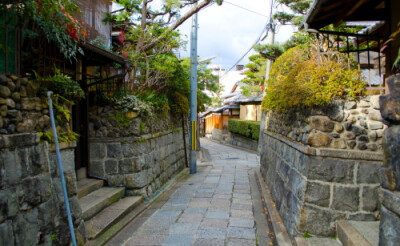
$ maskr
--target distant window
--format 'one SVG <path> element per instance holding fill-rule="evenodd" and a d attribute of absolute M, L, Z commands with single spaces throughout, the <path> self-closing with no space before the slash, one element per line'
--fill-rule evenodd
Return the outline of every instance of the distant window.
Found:
<path fill-rule="evenodd" d="M 18 54 L 17 49 L 18 32 L 15 26 L 16 20 L 15 16 L 9 16 L 9 14 L 2 11 L 0 18 L 0 73 L 16 74 L 18 73 L 17 68 L 17 58 Z"/>

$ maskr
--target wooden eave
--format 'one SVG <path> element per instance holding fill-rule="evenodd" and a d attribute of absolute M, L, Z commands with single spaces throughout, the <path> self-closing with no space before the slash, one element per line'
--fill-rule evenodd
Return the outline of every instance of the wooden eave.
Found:
<path fill-rule="evenodd" d="M 80 43 L 79 46 L 83 48 L 84 52 L 83 56 L 86 61 L 88 65 L 106 65 L 110 64 L 114 62 L 123 65 L 124 65 L 130 62 L 126 59 L 120 56 L 103 49 L 100 48 L 94 45 L 87 43 Z"/>
<path fill-rule="evenodd" d="M 337 25 L 345 21 L 384 21 L 386 18 L 386 9 L 384 8 L 384 4 L 385 0 L 315 0 L 308 13 L 305 19 L 305 22 L 307 26 L 307 29 L 311 29 L 318 30 L 330 24 L 334 24 Z"/>

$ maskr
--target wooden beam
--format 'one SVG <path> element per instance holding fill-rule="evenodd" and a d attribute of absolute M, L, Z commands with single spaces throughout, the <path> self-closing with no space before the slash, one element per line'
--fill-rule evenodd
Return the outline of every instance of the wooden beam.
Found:
<path fill-rule="evenodd" d="M 355 1 L 351 2 L 347 5 L 350 9 L 349 10 L 345 16 L 345 17 L 349 16 L 355 12 L 358 8 L 368 1 L 370 0 L 353 0 Z"/>

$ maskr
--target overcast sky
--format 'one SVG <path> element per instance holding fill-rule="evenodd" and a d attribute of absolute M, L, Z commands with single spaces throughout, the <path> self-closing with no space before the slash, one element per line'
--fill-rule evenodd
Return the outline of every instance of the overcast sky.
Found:
<path fill-rule="evenodd" d="M 211 62 L 215 64 L 220 64 L 223 68 L 228 69 L 236 63 L 254 43 L 260 35 L 268 21 L 269 9 L 269 0 L 224 0 L 222 7 L 215 4 L 200 11 L 198 17 L 199 26 L 198 35 L 198 56 L 201 58 L 207 58 L 213 56 L 217 57 Z M 186 40 L 188 41 L 186 51 L 181 51 L 181 57 L 190 56 L 189 50 L 190 48 L 190 32 L 192 21 L 191 19 L 185 22 L 179 29 L 181 33 L 187 35 Z M 289 26 L 280 27 L 275 39 L 278 42 L 282 42 L 288 39 L 293 32 L 293 28 Z M 247 57 L 238 64 L 244 64 L 248 63 Z M 240 8 L 241 7 L 246 8 L 247 10 Z"/>

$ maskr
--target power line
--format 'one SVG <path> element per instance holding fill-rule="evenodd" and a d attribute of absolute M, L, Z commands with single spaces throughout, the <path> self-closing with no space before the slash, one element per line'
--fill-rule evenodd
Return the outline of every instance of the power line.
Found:
<path fill-rule="evenodd" d="M 267 23 L 259 36 L 256 41 L 238 61 L 228 70 L 220 77 L 223 77 L 230 71 L 246 56 L 260 40 L 265 30 L 268 36 L 269 31 L 271 28 L 273 24 L 272 11 L 272 7 L 275 5 L 276 1 L 277 0 L 269 0 L 272 1 L 271 4 L 270 16 L 268 17 L 264 15 L 257 13 L 258 14 L 266 17 L 270 19 L 269 20 Z M 231 3 L 226 1 L 223 2 L 228 3 L 241 8 L 246 9 L 242 7 Z M 251 10 L 245 9 L 252 12 L 254 12 Z M 254 13 L 256 13 L 255 11 Z"/>
<path fill-rule="evenodd" d="M 223 77 L 237 65 L 238 65 L 239 62 L 253 49 L 254 45 L 256 45 L 260 40 L 265 31 L 267 31 L 268 34 L 268 32 L 270 27 L 269 22 L 268 22 L 260 34 L 257 39 L 254 43 L 247 51 L 234 65 L 221 76 L 221 78 Z"/>
<path fill-rule="evenodd" d="M 242 9 L 256 14 L 267 18 L 269 17 L 267 16 L 252 10 L 246 8 L 235 4 L 231 3 L 227 1 L 224 1 L 224 3 L 226 3 L 230 4 L 234 6 Z"/>

